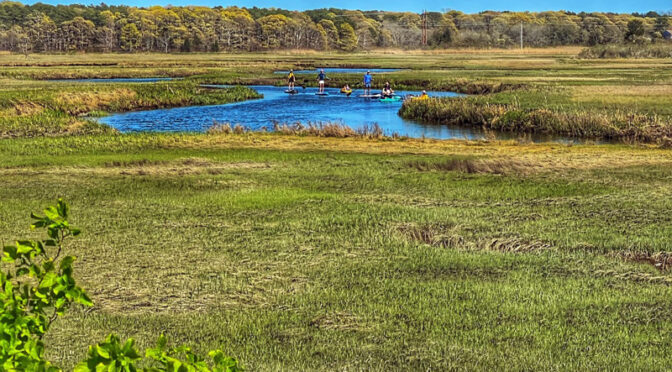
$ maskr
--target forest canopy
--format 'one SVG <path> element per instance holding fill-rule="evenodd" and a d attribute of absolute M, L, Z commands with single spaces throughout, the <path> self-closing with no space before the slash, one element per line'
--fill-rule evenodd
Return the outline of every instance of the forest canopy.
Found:
<path fill-rule="evenodd" d="M 0 3 L 0 49 L 19 53 L 41 52 L 99 51 L 152 52 L 193 52 L 250 51 L 284 49 L 342 50 L 348 51 L 380 48 L 511 47 L 519 45 L 522 25 L 524 46 L 594 45 L 620 43 L 653 43 L 663 41 L 671 24 L 669 15 L 650 12 L 645 14 L 579 13 L 560 11 L 536 12 L 503 12 L 487 11 L 476 14 L 466 14 L 458 11 L 419 13 L 406 12 L 362 11 L 337 9 L 319 9 L 300 12 L 278 9 L 226 7 L 160 7 L 141 8 L 129 6 L 89 5 L 50 5 L 39 3 L 33 5 L 4 1 Z M 426 28 L 426 44 L 422 39 Z"/>

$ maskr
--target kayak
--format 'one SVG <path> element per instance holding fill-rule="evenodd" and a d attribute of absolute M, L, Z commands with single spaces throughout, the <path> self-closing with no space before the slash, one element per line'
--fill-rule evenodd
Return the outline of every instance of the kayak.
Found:
<path fill-rule="evenodd" d="M 382 98 L 381 97 L 380 102 L 397 102 L 402 100 L 402 97 L 398 96 L 394 96 L 392 97 Z"/>
<path fill-rule="evenodd" d="M 297 94 L 300 93 L 296 90 L 285 90 L 285 93 L 290 94 Z"/>
<path fill-rule="evenodd" d="M 350 95 L 351 95 L 353 91 L 351 90 L 340 89 L 342 90 L 340 92 L 349 96 Z"/>

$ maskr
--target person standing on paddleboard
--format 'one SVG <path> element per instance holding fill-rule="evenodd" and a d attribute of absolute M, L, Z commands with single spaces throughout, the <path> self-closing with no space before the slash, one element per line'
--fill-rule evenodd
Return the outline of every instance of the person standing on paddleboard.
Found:
<path fill-rule="evenodd" d="M 295 88 L 296 77 L 292 68 L 289 70 L 288 79 L 288 92 L 293 92 Z"/>
<path fill-rule="evenodd" d="M 371 74 L 370 71 L 367 71 L 363 78 L 364 88 L 364 94 L 366 95 L 370 94 L 371 89 L 372 85 L 372 81 L 373 79 Z"/>
<path fill-rule="evenodd" d="M 318 72 L 319 91 L 320 94 L 324 93 L 325 81 L 325 80 L 329 80 L 324 70 L 325 69 L 321 69 L 319 73 Z"/>

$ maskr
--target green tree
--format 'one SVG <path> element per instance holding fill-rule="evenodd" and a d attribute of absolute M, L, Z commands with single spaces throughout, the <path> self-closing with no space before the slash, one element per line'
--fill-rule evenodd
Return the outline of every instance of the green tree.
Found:
<path fill-rule="evenodd" d="M 633 41 L 637 38 L 643 36 L 646 32 L 645 28 L 644 23 L 641 19 L 631 19 L 627 24 L 627 30 L 625 34 L 626 40 Z"/>
<path fill-rule="evenodd" d="M 663 32 L 664 32 L 670 28 L 670 22 L 668 17 L 660 16 L 656 18 L 653 28 L 653 32 L 655 33 L 655 37 L 659 37 L 658 38 L 662 37 Z"/>
<path fill-rule="evenodd" d="M 458 31 L 451 17 L 448 16 L 444 16 L 441 21 L 441 25 L 437 32 L 433 33 L 431 38 L 429 41 L 431 45 L 444 46 L 450 45 L 457 40 Z"/>
<path fill-rule="evenodd" d="M 325 31 L 329 49 L 338 49 L 340 46 L 340 39 L 338 30 L 336 26 L 332 20 L 327 19 L 323 19 L 318 22 L 318 25 Z"/>
<path fill-rule="evenodd" d="M 122 27 L 121 32 L 121 49 L 131 52 L 135 51 L 141 45 L 142 35 L 134 23 L 128 23 Z"/>
<path fill-rule="evenodd" d="M 352 26 L 348 23 L 344 23 L 340 25 L 339 40 L 339 48 L 344 51 L 353 51 L 357 48 L 358 40 L 354 30 Z"/>
<path fill-rule="evenodd" d="M 95 25 L 89 20 L 87 20 L 82 17 L 75 17 L 72 21 L 63 22 L 60 26 L 60 34 L 61 40 L 66 50 L 77 50 L 82 51 L 86 50 L 91 46 L 95 32 Z"/>
<path fill-rule="evenodd" d="M 256 21 L 260 24 L 262 44 L 265 48 L 274 49 L 286 45 L 286 37 L 292 22 L 288 17 L 280 14 L 276 14 L 263 17 Z"/>

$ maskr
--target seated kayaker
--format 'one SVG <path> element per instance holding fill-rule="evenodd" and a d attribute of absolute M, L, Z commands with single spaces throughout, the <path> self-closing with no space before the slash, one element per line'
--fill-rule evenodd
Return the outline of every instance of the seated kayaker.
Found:
<path fill-rule="evenodd" d="M 394 96 L 394 91 L 393 91 L 389 82 L 386 82 L 383 89 L 381 93 L 381 96 L 384 98 L 390 98 Z"/>
<path fill-rule="evenodd" d="M 421 95 L 418 97 L 416 98 L 421 99 L 428 99 L 429 97 L 426 91 L 424 90 L 423 90 Z"/>
<path fill-rule="evenodd" d="M 341 89 L 341 93 L 343 93 L 349 95 L 352 93 L 352 89 L 350 88 L 348 84 L 347 84 Z"/>

